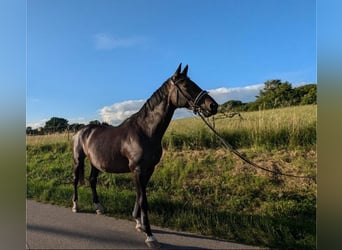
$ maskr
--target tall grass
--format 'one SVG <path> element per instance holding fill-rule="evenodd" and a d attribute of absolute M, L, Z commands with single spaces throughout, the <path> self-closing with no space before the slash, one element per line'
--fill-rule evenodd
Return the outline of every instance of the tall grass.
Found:
<path fill-rule="evenodd" d="M 216 130 L 228 141 L 237 148 L 252 147 L 268 149 L 292 149 L 300 147 L 310 148 L 316 145 L 316 105 L 308 106 L 298 106 L 280 109 L 258 111 L 241 113 L 242 119 L 238 117 L 231 118 L 227 118 L 221 114 L 209 119 L 212 122 L 214 122 Z M 163 144 L 164 148 L 181 149 L 193 149 L 216 148 L 222 146 L 219 141 L 199 118 L 189 118 L 175 121 L 171 124 L 166 133 L 163 140 Z"/>
<path fill-rule="evenodd" d="M 316 184 L 312 180 L 304 179 L 281 178 L 250 167 L 220 147 L 219 143 L 197 118 L 172 121 L 163 141 L 164 153 L 161 161 L 157 166 L 148 186 L 148 194 L 151 222 L 156 225 L 214 236 L 247 244 L 287 249 L 315 249 L 315 239 Z M 279 167 L 281 171 L 295 174 L 316 176 L 316 164 L 315 139 L 308 138 L 311 132 L 305 132 L 315 121 L 315 106 L 293 108 L 247 113 L 242 113 L 244 120 L 234 119 L 216 119 L 216 128 L 237 147 L 252 160 L 271 169 Z M 70 139 L 66 134 L 52 136 L 27 138 L 27 197 L 70 207 L 72 194 L 72 159 Z M 107 214 L 123 218 L 131 218 L 135 197 L 135 191 L 130 173 L 117 175 L 101 174 L 98 180 L 98 192 Z M 84 211 L 93 212 L 90 189 L 87 184 L 79 188 L 80 205 Z M 294 143 L 297 137 L 302 138 L 300 146 Z M 86 176 L 90 174 L 87 162 Z M 288 141 L 293 141 L 294 145 L 288 145 Z M 288 132 L 279 133 L 283 129 Z M 267 142 L 273 138 L 275 142 Z M 288 138 L 277 142 L 283 137 Z"/>
<path fill-rule="evenodd" d="M 64 133 L 58 133 L 43 135 L 26 136 L 26 143 L 28 146 L 37 145 L 50 145 L 64 143 L 71 143 L 71 139 L 73 135 L 74 134 L 66 132 Z"/>

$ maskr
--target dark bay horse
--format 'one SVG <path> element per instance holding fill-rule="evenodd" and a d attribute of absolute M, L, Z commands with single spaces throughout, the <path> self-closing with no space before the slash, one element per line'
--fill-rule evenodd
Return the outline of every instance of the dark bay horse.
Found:
<path fill-rule="evenodd" d="M 147 236 L 146 244 L 153 247 L 158 245 L 158 243 L 152 234 L 147 212 L 148 206 L 146 194 L 146 186 L 154 170 L 162 155 L 162 148 L 161 144 L 162 138 L 167 128 L 176 109 L 184 107 L 197 112 L 201 112 L 204 116 L 208 117 L 217 113 L 218 105 L 213 98 L 209 96 L 207 92 L 203 90 L 187 76 L 188 66 L 186 66 L 181 73 L 181 63 L 172 77 L 166 80 L 159 89 L 155 91 L 138 112 L 134 114 L 120 125 L 116 127 L 107 125 L 89 125 L 83 128 L 76 133 L 73 138 L 73 156 L 74 160 L 73 179 L 74 190 L 72 211 L 76 212 L 79 210 L 77 202 L 78 198 L 77 187 L 79 181 L 84 182 L 84 163 L 85 157 L 88 157 L 91 167 L 91 171 L 89 180 L 93 196 L 93 202 L 97 213 L 103 213 L 103 208 L 99 202 L 98 196 L 96 190 L 97 177 L 100 171 L 111 173 L 132 173 L 136 190 L 136 199 L 134 209 L 132 214 L 136 221 L 136 229 L 145 232 Z"/>

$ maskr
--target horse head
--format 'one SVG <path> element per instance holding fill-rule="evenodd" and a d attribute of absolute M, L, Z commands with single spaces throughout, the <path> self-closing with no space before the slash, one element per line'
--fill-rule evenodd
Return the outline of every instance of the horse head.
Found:
<path fill-rule="evenodd" d="M 187 64 L 181 72 L 181 63 L 173 75 L 169 80 L 171 84 L 172 88 L 170 96 L 170 100 L 172 104 L 178 108 L 184 107 L 189 109 L 196 113 L 201 112 L 206 118 L 217 113 L 218 104 L 208 93 L 207 91 L 203 90 L 194 82 L 187 76 L 188 68 Z"/>

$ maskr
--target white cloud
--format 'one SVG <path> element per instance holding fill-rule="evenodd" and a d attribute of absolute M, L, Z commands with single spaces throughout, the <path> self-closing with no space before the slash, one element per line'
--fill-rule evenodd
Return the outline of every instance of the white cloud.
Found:
<path fill-rule="evenodd" d="M 103 121 L 108 123 L 117 125 L 118 124 L 136 112 L 141 108 L 145 101 L 146 100 L 129 100 L 131 101 L 126 101 L 118 103 L 114 103 L 114 104 L 110 106 L 106 106 L 100 109 L 99 112 L 101 116 Z"/>
<path fill-rule="evenodd" d="M 47 121 L 50 119 L 42 119 L 42 120 L 35 122 L 30 122 L 26 123 L 26 127 L 31 127 L 32 129 L 36 129 L 40 127 L 44 127 L 46 122 Z"/>
<path fill-rule="evenodd" d="M 209 90 L 209 94 L 220 104 L 221 104 L 229 100 L 239 100 L 243 102 L 250 102 L 255 100 L 256 98 L 255 96 L 259 94 L 259 90 L 261 90 L 264 86 L 264 84 L 255 84 L 257 85 L 252 85 L 244 87 L 228 88 L 223 87 L 217 89 Z"/>
<path fill-rule="evenodd" d="M 138 37 L 123 38 L 115 37 L 110 34 L 106 33 L 99 33 L 94 36 L 95 45 L 96 49 L 101 50 L 110 50 L 118 48 L 125 48 L 134 46 L 145 43 L 145 39 Z"/>
<path fill-rule="evenodd" d="M 103 107 L 99 111 L 102 120 L 110 124 L 118 125 L 124 120 L 139 110 L 145 102 L 147 100 L 131 100 L 113 104 L 112 105 Z M 221 88 L 210 90 L 209 93 L 219 104 L 221 104 L 229 100 L 240 100 L 244 102 L 249 102 L 255 100 L 255 96 L 258 95 L 260 89 L 262 89 L 264 85 L 262 84 L 258 84 L 249 86 L 237 88 Z M 173 117 L 175 119 L 181 118 L 188 117 L 193 115 L 192 111 L 185 109 L 177 109 Z"/>

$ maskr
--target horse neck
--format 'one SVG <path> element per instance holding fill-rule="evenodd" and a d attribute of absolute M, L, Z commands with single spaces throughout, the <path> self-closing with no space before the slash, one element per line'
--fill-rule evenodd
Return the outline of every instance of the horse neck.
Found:
<path fill-rule="evenodd" d="M 166 82 L 156 91 L 154 93 L 146 102 L 138 113 L 137 116 L 138 124 L 139 122 L 141 128 L 145 133 L 147 135 L 151 138 L 161 140 L 170 122 L 175 111 L 176 107 L 172 105 L 169 101 L 169 86 L 167 82 Z"/>

